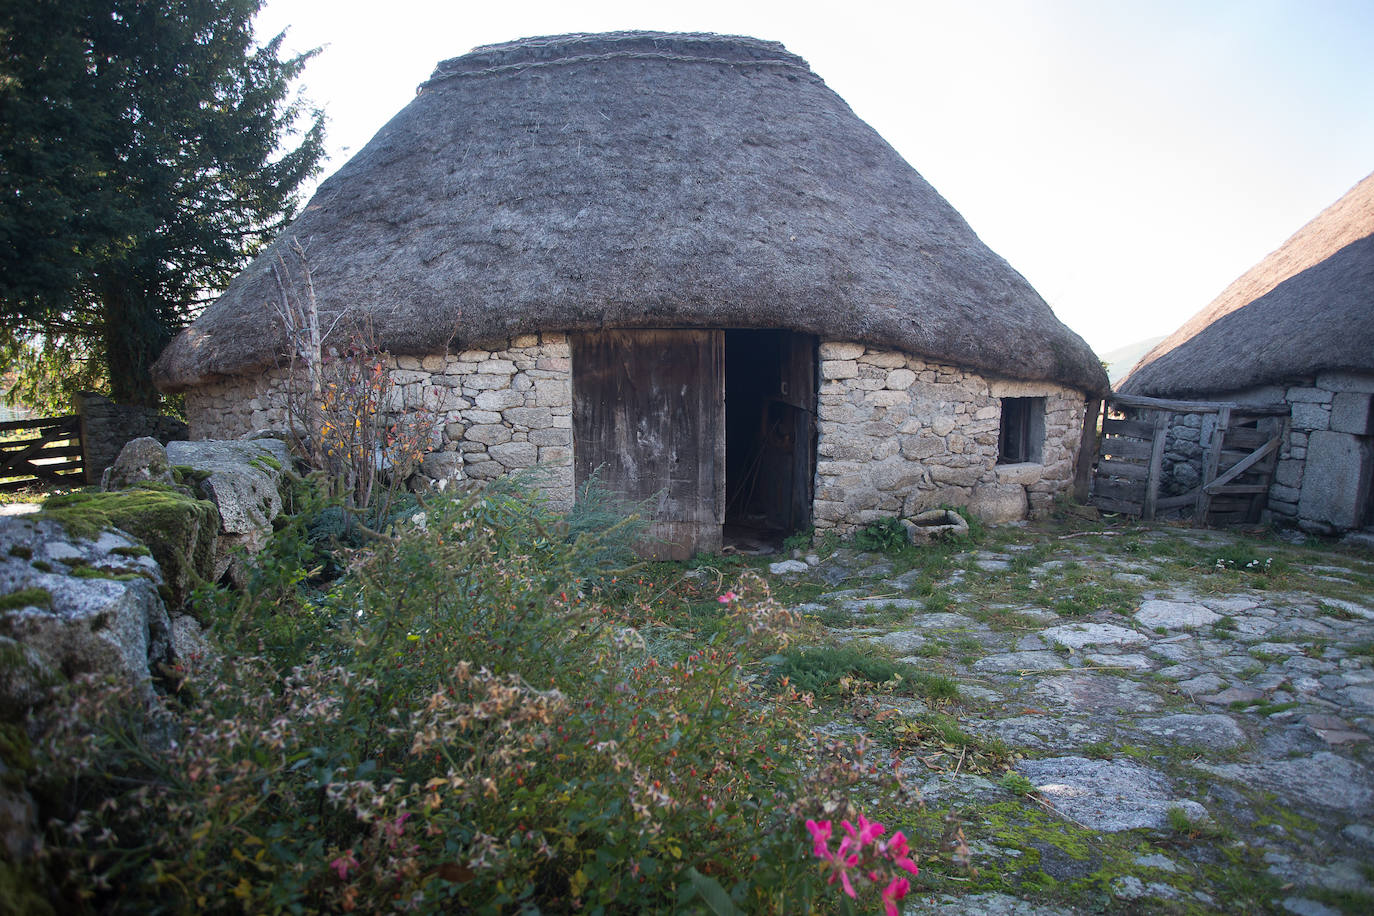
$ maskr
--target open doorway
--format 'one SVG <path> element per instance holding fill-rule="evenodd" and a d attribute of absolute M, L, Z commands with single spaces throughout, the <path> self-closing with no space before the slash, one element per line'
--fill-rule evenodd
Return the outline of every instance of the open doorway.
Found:
<path fill-rule="evenodd" d="M 726 477 L 725 544 L 742 551 L 776 549 L 787 535 L 810 527 L 815 466 L 817 340 L 811 336 L 776 330 L 728 330 L 725 335 L 726 367 Z"/>

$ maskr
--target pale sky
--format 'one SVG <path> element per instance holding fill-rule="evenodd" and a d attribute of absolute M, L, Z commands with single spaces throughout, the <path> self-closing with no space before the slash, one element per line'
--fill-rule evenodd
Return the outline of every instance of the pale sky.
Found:
<path fill-rule="evenodd" d="M 407 103 L 438 62 L 479 45 L 537 35 L 633 29 L 741 34 L 779 41 L 798 54 L 960 212 L 985 242 L 1028 278 L 1059 316 L 1100 353 L 1175 329 L 1239 275 L 1374 169 L 1374 3 L 1369 0 L 916 0 L 909 2 L 650 2 L 514 0 L 506 3 L 427 0 L 269 0 L 257 21 L 260 41 L 289 26 L 288 49 L 325 48 L 302 78 L 310 98 L 328 112 L 331 173 Z"/>

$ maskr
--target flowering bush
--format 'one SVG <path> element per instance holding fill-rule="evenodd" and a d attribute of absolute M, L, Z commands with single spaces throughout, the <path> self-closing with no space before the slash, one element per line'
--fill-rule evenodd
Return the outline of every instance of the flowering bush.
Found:
<path fill-rule="evenodd" d="M 897 904 L 910 890 L 910 881 L 901 871 L 915 877 L 919 871 L 910 854 L 908 841 L 900 830 L 886 840 L 879 839 L 886 829 L 881 823 L 870 821 L 860 813 L 857 827 L 846 820 L 840 822 L 845 834 L 834 851 L 829 848 L 832 826 L 830 821 L 806 820 L 806 826 L 813 839 L 813 855 L 824 863 L 824 870 L 829 872 L 828 884 L 840 881 L 844 893 L 857 900 L 856 883 L 865 890 L 881 888 L 880 897 L 886 916 L 898 916 Z"/>
<path fill-rule="evenodd" d="M 51 826 L 44 864 L 58 911 L 429 912 L 664 911 L 704 904 L 714 911 L 801 912 L 828 908 L 831 880 L 894 904 L 914 872 L 904 839 L 862 819 L 849 801 L 858 791 L 881 804 L 904 804 L 899 784 L 866 762 L 863 744 L 819 741 L 804 722 L 812 698 L 765 677 L 764 653 L 785 640 L 795 619 L 773 603 L 762 580 L 749 578 L 723 593 L 725 615 L 684 653 L 651 651 L 624 599 L 625 580 L 606 575 L 607 542 L 619 528 L 580 532 L 516 492 L 497 490 L 425 506 L 425 527 L 405 526 L 338 559 L 343 576 L 326 584 L 298 569 L 301 538 L 286 527 L 247 595 L 206 595 L 225 657 L 214 676 L 193 672 L 180 694 L 147 716 L 130 697 L 81 684 L 40 746 Z M 807 857 L 806 820 L 857 824 L 818 872 Z"/>

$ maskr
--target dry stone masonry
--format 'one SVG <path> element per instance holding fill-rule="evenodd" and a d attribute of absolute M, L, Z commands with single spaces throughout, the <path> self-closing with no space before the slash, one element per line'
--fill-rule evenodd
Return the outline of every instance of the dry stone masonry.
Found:
<path fill-rule="evenodd" d="M 852 342 L 825 342 L 820 347 L 819 427 L 814 517 L 816 528 L 849 530 L 884 516 L 911 518 L 937 506 L 965 506 L 987 522 L 1000 523 L 1040 514 L 1071 484 L 1084 405 L 1083 394 L 1057 384 L 994 380 L 979 374 Z M 566 334 L 548 333 L 514 338 L 499 345 L 425 357 L 402 356 L 391 358 L 392 412 L 426 410 L 435 418 L 432 452 L 424 460 L 424 474 L 441 483 L 464 479 L 489 480 L 515 470 L 538 468 L 537 484 L 557 506 L 568 507 L 573 500 L 571 354 Z M 187 410 L 195 438 L 229 438 L 286 426 L 284 372 L 272 372 L 188 391 Z M 999 463 L 998 446 L 1003 398 L 1043 398 L 1043 442 L 1037 443 L 1038 462 Z"/>
<path fill-rule="evenodd" d="M 491 480 L 513 470 L 540 468 L 534 482 L 557 507 L 570 507 L 573 495 L 571 392 L 571 354 L 566 334 L 548 333 L 518 337 L 492 346 L 424 357 L 402 356 L 389 358 L 392 384 L 389 413 L 424 410 L 434 418 L 432 450 L 422 468 L 429 477 L 443 484 L 464 479 Z M 287 388 L 285 371 L 276 370 L 251 379 L 237 379 L 187 392 L 187 412 L 195 438 L 233 438 L 261 429 L 286 429 Z"/>
<path fill-rule="evenodd" d="M 825 342 L 820 347 L 819 429 L 815 510 L 815 527 L 847 530 L 885 516 L 910 518 L 939 505 L 966 506 L 987 522 L 1006 522 L 1045 512 L 1056 495 L 1071 485 L 1084 407 L 1083 394 L 1055 384 L 995 380 L 950 366 L 930 363 L 897 351 L 879 349 L 852 342 Z M 1044 398 L 1044 437 L 1038 462 L 997 463 L 1003 398 Z"/>

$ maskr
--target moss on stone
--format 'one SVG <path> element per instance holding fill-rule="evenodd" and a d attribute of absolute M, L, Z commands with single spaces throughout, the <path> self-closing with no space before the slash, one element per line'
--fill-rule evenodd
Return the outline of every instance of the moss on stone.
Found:
<path fill-rule="evenodd" d="M 212 576 L 220 520 L 217 508 L 211 501 L 197 499 L 166 485 L 147 483 L 127 489 L 113 492 L 80 492 L 51 497 L 44 505 L 41 515 L 59 522 L 74 537 L 94 538 L 105 528 L 116 527 L 146 543 L 178 600 L 182 600 L 197 583 Z"/>
<path fill-rule="evenodd" d="M 32 558 L 32 549 L 26 546 L 16 544 L 12 545 L 8 553 L 12 557 L 27 560 Z"/>
<path fill-rule="evenodd" d="M 134 545 L 126 547 L 116 547 L 109 552 L 113 555 L 135 558 L 151 555 L 151 551 L 144 545 Z"/>
<path fill-rule="evenodd" d="M 51 564 L 42 560 L 36 560 L 30 565 L 37 571 L 45 573 L 50 573 L 54 570 Z"/>
<path fill-rule="evenodd" d="M 175 480 L 179 483 L 187 486 L 198 484 L 211 476 L 211 471 L 199 469 L 189 465 L 174 465 L 171 469 Z"/>
<path fill-rule="evenodd" d="M 117 581 L 129 581 L 143 577 L 143 573 L 122 571 L 85 566 L 73 569 L 72 574 L 75 578 L 92 579 L 107 579 Z"/>
<path fill-rule="evenodd" d="M 0 611 L 7 611 L 32 606 L 50 609 L 52 604 L 52 594 L 46 589 L 34 587 L 17 590 L 0 597 Z"/>

